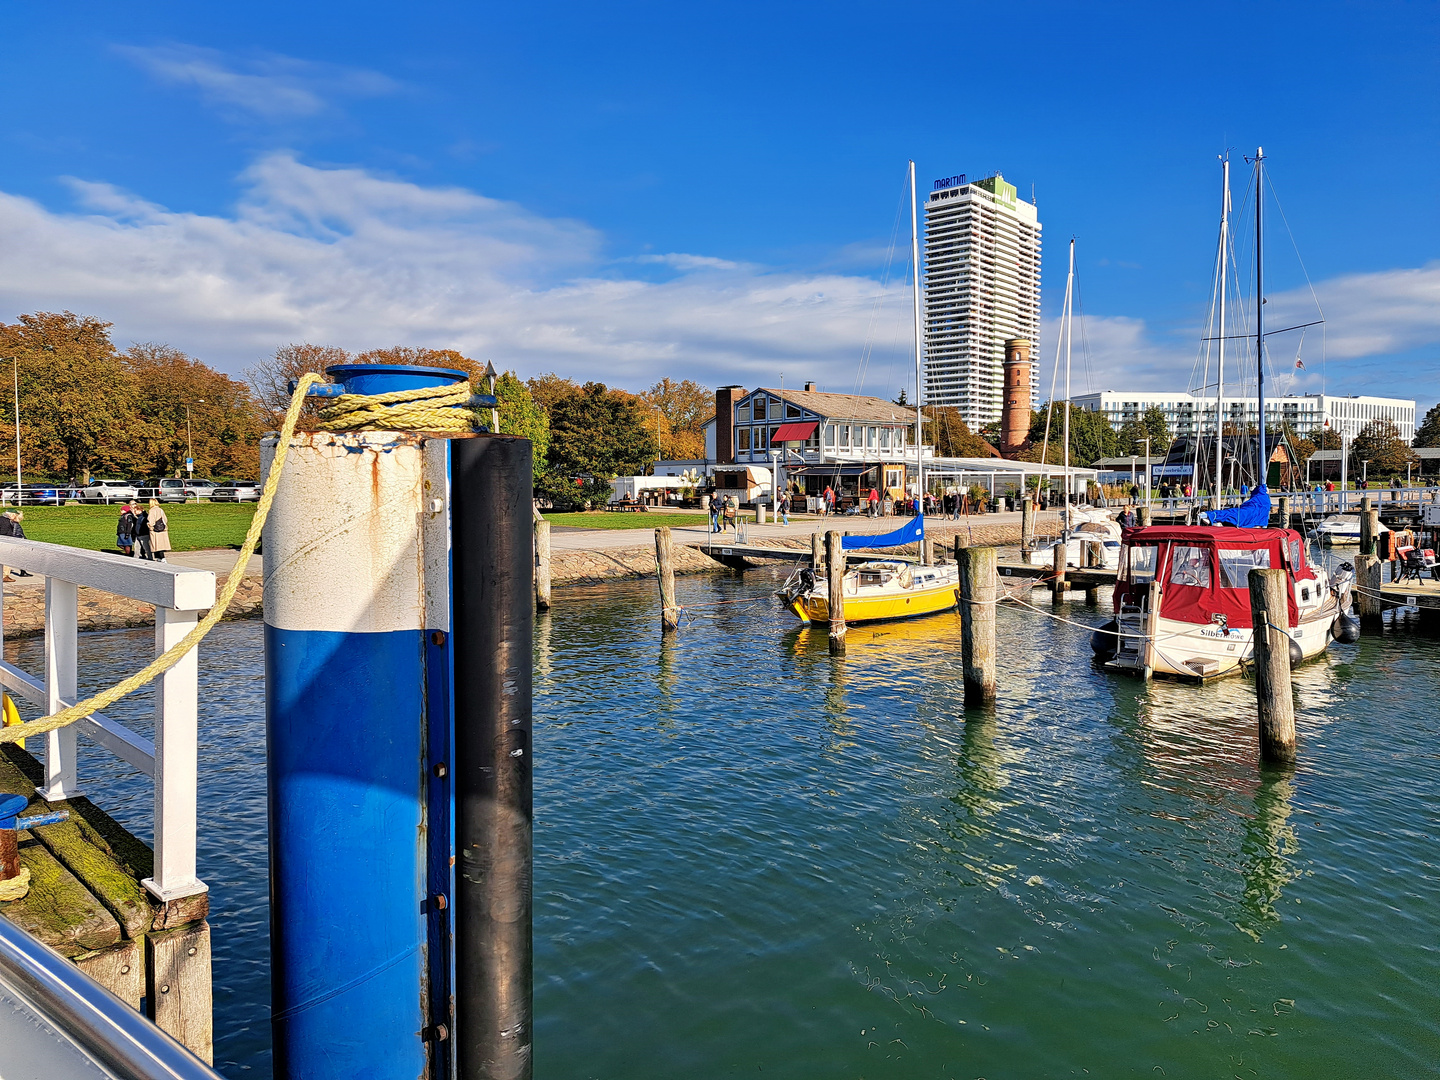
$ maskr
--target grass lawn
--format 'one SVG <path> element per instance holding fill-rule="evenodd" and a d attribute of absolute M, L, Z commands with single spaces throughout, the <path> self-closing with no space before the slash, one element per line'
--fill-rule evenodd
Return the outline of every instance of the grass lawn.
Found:
<path fill-rule="evenodd" d="M 119 506 L 71 505 L 60 507 L 25 507 L 22 526 L 28 539 L 89 549 L 115 551 L 116 529 L 119 513 Z M 162 504 L 169 523 L 168 529 L 173 549 L 180 551 L 214 548 L 239 548 L 253 516 L 255 504 L 200 503 L 196 504 Z"/>
<path fill-rule="evenodd" d="M 644 529 L 665 526 L 674 527 L 707 524 L 709 515 L 703 514 L 592 511 L 567 513 L 544 513 L 545 519 L 556 526 L 595 529 Z"/>

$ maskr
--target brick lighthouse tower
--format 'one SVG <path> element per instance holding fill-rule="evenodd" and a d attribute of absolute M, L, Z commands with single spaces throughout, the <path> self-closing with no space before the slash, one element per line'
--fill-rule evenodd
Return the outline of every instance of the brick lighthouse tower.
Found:
<path fill-rule="evenodd" d="M 1002 457 L 1015 458 L 1027 442 L 1031 416 L 1031 342 L 1027 339 L 1016 338 L 1005 341 L 1004 380 L 999 446 Z"/>

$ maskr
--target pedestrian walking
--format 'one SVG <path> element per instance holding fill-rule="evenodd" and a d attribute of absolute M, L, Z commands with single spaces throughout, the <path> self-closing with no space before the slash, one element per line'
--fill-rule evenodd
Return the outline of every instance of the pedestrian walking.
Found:
<path fill-rule="evenodd" d="M 147 515 L 147 523 L 150 535 L 149 545 L 151 558 L 155 561 L 165 562 L 165 553 L 171 549 L 171 540 L 168 529 L 168 518 L 157 500 L 151 498 Z"/>
<path fill-rule="evenodd" d="M 835 508 L 835 494 L 831 486 L 827 485 L 824 490 L 823 495 L 823 515 L 828 516 L 833 515 Z"/>
<path fill-rule="evenodd" d="M 737 497 L 732 495 L 726 498 L 724 509 L 724 523 L 726 527 L 734 527 L 738 538 L 738 501 Z"/>
<path fill-rule="evenodd" d="M 873 518 L 878 517 L 879 496 L 877 490 L 872 487 L 869 491 L 867 498 L 868 504 L 869 516 Z"/>
<path fill-rule="evenodd" d="M 128 500 L 121 505 L 116 531 L 117 547 L 121 554 L 131 558 L 134 554 L 135 534 L 137 522 L 135 510 Z"/>
<path fill-rule="evenodd" d="M 709 508 L 710 522 L 710 529 L 711 533 L 717 533 L 721 531 L 722 525 L 722 497 L 716 493 L 711 496 Z"/>
<path fill-rule="evenodd" d="M 781 519 L 781 524 L 788 527 L 791 502 L 790 494 L 787 490 L 781 497 L 778 508 Z"/>

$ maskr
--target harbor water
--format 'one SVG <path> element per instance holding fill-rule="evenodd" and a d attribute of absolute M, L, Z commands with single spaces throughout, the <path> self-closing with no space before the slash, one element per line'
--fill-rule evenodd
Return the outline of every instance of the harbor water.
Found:
<path fill-rule="evenodd" d="M 851 629 L 845 658 L 829 657 L 824 629 L 800 630 L 771 598 L 778 571 L 679 579 L 686 626 L 663 642 L 653 581 L 564 589 L 535 629 L 535 1037 L 537 1077 L 636 1080 L 753 1075 L 792 1077 L 1323 1077 L 1439 1075 L 1440 872 L 1436 872 L 1440 774 L 1440 641 L 1413 627 L 1365 637 L 1297 670 L 1299 761 L 1293 772 L 1258 768 L 1253 686 L 1238 679 L 1204 687 L 1110 677 L 1090 664 L 1087 630 L 1013 605 L 998 610 L 999 703 L 988 711 L 962 709 L 958 616 Z M 269 1076 L 263 691 L 259 623 L 221 624 L 202 649 L 201 874 L 213 890 L 217 1067 L 227 1075 Z M 95 751 L 81 756 L 95 798 L 138 832 L 148 832 L 148 785 Z M 104 686 L 148 655 L 153 635 L 140 630 L 82 637 L 82 689 Z M 7 658 L 37 671 L 39 642 L 7 643 Z M 1056 611 L 1091 626 L 1109 616 L 1076 601 Z M 138 695 L 115 714 L 148 717 L 148 700 Z"/>

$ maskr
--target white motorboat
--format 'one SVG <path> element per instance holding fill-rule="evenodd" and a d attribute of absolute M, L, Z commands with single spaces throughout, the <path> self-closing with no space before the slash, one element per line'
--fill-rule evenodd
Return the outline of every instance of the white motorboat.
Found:
<path fill-rule="evenodd" d="M 1361 528 L 1359 515 L 1336 514 L 1327 518 L 1314 528 L 1311 533 L 1312 538 L 1323 544 L 1334 546 L 1359 545 L 1361 537 Z M 1380 532 L 1389 532 L 1388 528 L 1381 523 Z"/>

